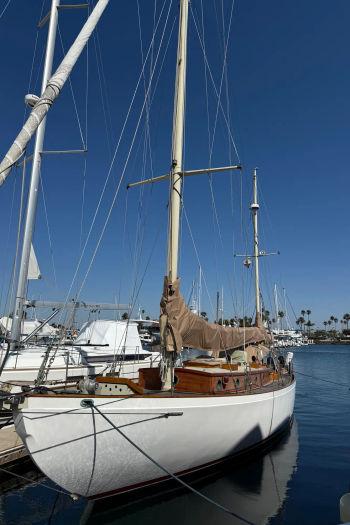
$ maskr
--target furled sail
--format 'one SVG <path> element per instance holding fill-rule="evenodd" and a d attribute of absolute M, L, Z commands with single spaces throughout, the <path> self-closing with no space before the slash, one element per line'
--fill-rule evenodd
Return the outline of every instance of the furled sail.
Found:
<path fill-rule="evenodd" d="M 31 245 L 30 256 L 29 260 L 28 273 L 27 279 L 34 280 L 41 279 L 42 276 L 40 270 L 37 260 L 35 252 L 32 243 Z"/>
<path fill-rule="evenodd" d="M 26 122 L 13 144 L 0 164 L 0 186 L 4 183 L 12 167 L 22 155 L 29 141 L 34 134 L 62 89 L 94 29 L 107 5 L 110 0 L 99 0 L 94 9 L 88 18 L 76 39 L 56 71 L 50 79 L 45 90 L 33 108 Z"/>
<path fill-rule="evenodd" d="M 165 277 L 163 294 L 161 301 L 160 331 L 162 339 L 162 344 L 170 351 L 180 352 L 183 346 L 206 350 L 212 350 L 215 354 L 221 351 L 230 350 L 254 343 L 260 343 L 269 340 L 269 336 L 264 328 L 260 327 L 235 328 L 231 327 L 227 327 L 212 323 L 208 323 L 205 319 L 193 314 L 186 305 L 179 289 L 180 280 L 178 279 L 170 285 L 167 277 Z"/>

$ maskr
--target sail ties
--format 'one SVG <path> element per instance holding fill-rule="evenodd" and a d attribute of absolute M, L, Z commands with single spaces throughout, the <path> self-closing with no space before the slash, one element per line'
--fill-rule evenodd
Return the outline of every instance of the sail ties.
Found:
<path fill-rule="evenodd" d="M 161 344 L 168 352 L 180 353 L 183 347 L 190 347 L 203 350 L 209 350 L 216 354 L 224 351 L 231 350 L 251 344 L 261 343 L 269 341 L 269 336 L 263 326 L 255 327 L 239 328 L 227 327 L 212 323 L 208 323 L 205 319 L 191 312 L 180 293 L 180 279 L 170 282 L 166 276 L 164 282 L 163 294 L 160 302 L 161 309 L 160 322 Z"/>

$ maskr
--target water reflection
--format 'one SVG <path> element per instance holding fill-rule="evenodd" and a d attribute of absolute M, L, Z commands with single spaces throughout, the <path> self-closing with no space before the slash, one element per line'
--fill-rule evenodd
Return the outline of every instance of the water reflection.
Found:
<path fill-rule="evenodd" d="M 37 481 L 55 487 L 33 467 L 25 472 L 25 477 L 32 479 L 32 483 L 12 477 L 0 481 L 0 524 L 12 525 L 67 524 L 91 525 L 96 523 L 126 525 L 134 525 L 142 522 L 143 525 L 163 525 L 165 519 L 168 525 L 181 523 L 185 525 L 210 524 L 223 525 L 243 522 L 224 513 L 195 495 L 171 486 L 159 493 L 141 493 L 120 497 L 110 498 L 96 502 L 87 502 L 84 498 L 75 503 L 68 497 L 36 484 Z M 270 518 L 280 512 L 288 492 L 288 484 L 293 474 L 297 462 L 298 450 L 298 431 L 296 421 L 290 431 L 264 454 L 245 461 L 238 465 L 227 465 L 224 471 L 218 472 L 192 484 L 206 495 L 248 520 L 258 525 L 266 524 Z"/>
<path fill-rule="evenodd" d="M 195 487 L 212 499 L 231 509 L 237 514 L 256 524 L 266 524 L 270 517 L 274 516 L 281 510 L 288 491 L 288 485 L 297 464 L 298 448 L 298 429 L 295 421 L 290 432 L 276 445 L 263 456 L 240 465 L 232 467 L 232 471 L 226 471 L 220 475 L 196 483 Z M 149 495 L 139 499 L 134 494 L 127 502 L 119 497 L 87 504 L 80 520 L 80 525 L 89 525 L 96 522 L 107 524 L 132 525 L 139 523 L 157 525 L 165 522 L 169 525 L 181 523 L 187 525 L 205 524 L 214 523 L 218 525 L 242 523 L 240 520 L 233 518 L 193 494 L 171 490 L 160 495 Z"/>

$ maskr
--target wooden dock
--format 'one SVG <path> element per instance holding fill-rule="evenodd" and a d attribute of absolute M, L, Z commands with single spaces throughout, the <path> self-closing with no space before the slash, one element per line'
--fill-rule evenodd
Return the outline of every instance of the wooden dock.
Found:
<path fill-rule="evenodd" d="M 28 454 L 20 438 L 16 433 L 14 425 L 10 425 L 0 429 L 0 466 L 5 466 L 27 456 Z"/>

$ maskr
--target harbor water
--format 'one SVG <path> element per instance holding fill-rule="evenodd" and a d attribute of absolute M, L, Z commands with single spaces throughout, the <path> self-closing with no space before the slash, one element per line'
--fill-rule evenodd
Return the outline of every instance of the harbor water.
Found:
<path fill-rule="evenodd" d="M 256 524 L 271 524 L 336 525 L 339 521 L 339 499 L 346 492 L 350 492 L 350 346 L 325 345 L 313 346 L 294 349 L 297 387 L 294 423 L 289 433 L 262 455 L 248 459 L 238 465 L 227 465 L 225 469 L 194 483 L 195 488 L 213 500 L 230 509 L 248 522 Z M 43 477 L 32 467 L 20 471 L 21 475 L 29 480 L 2 476 L 0 487 L 0 523 L 6 525 L 112 524 L 133 525 L 141 523 L 145 525 L 173 525 L 239 524 L 244 522 L 225 513 L 213 505 L 202 500 L 197 495 L 170 487 L 166 492 L 139 495 L 135 494 L 127 499 L 113 498 L 94 504 L 81 498 L 76 501 L 62 493 L 56 491 L 57 487 Z M 217 439 L 225 428 L 217 429 Z"/>

